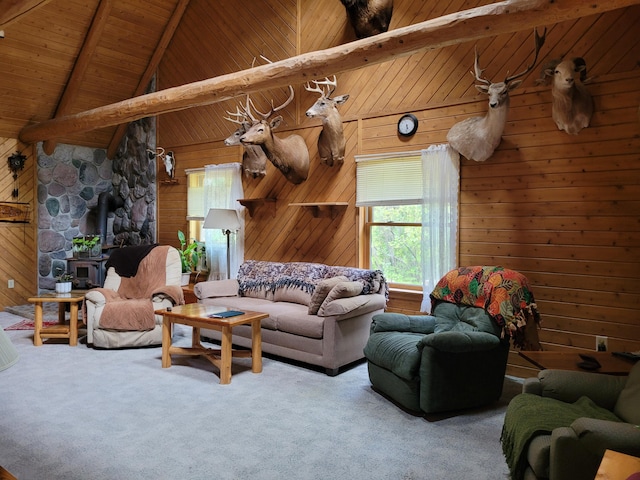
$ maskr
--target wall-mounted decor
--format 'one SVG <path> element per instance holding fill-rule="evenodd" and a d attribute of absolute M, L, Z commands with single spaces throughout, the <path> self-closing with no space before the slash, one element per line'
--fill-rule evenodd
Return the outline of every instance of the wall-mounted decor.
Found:
<path fill-rule="evenodd" d="M 14 188 L 12 192 L 12 197 L 16 199 L 19 195 L 18 190 L 18 182 L 17 180 L 18 176 L 17 172 L 23 169 L 27 157 L 20 152 L 16 152 L 8 157 L 8 165 L 11 171 L 13 172 Z"/>
<path fill-rule="evenodd" d="M 349 21 L 355 32 L 357 38 L 364 38 L 388 31 L 393 11 L 393 0 L 340 0 L 345 7 Z"/>
<path fill-rule="evenodd" d="M 29 203 L 7 202 L 0 202 L 0 221 L 3 222 L 24 223 L 28 223 L 30 220 L 31 207 Z"/>
<path fill-rule="evenodd" d="M 493 153 L 500 143 L 505 125 L 509 106 L 509 92 L 521 84 L 521 80 L 515 80 L 525 75 L 535 66 L 540 48 L 543 46 L 546 36 L 546 27 L 541 37 L 534 28 L 535 54 L 533 62 L 523 71 L 518 74 L 509 76 L 502 82 L 494 83 L 482 77 L 483 70 L 479 64 L 479 56 L 476 49 L 474 67 L 476 81 L 482 83 L 474 85 L 480 92 L 489 95 L 489 110 L 483 117 L 472 117 L 455 124 L 449 131 L 447 135 L 447 140 L 452 148 L 468 159 L 481 162 L 487 160 Z"/>
<path fill-rule="evenodd" d="M 581 56 L 572 59 L 562 61 L 558 59 L 551 61 L 542 72 L 542 83 L 548 78 L 552 78 L 552 117 L 558 128 L 570 134 L 577 134 L 584 128 L 588 127 L 593 111 L 593 99 L 584 85 L 587 75 L 586 62 Z"/>
<path fill-rule="evenodd" d="M 345 145 L 346 147 L 341 116 L 336 107 L 346 102 L 350 98 L 348 94 L 340 95 L 332 98 L 331 95 L 337 86 L 336 78 L 334 74 L 333 80 L 326 78 L 322 81 L 312 81 L 316 85 L 312 88 L 308 82 L 304 87 L 307 91 L 320 93 L 320 98 L 306 112 L 306 116 L 312 118 L 320 118 L 322 121 L 323 128 L 319 135 L 317 145 L 320 158 L 322 163 L 332 167 L 335 163 L 339 166 L 344 163 Z"/>
<path fill-rule="evenodd" d="M 228 116 L 223 118 L 241 126 L 223 141 L 226 146 L 234 146 L 243 145 L 244 152 L 242 162 L 242 169 L 246 178 L 263 178 L 266 174 L 266 168 L 267 158 L 261 146 L 253 145 L 244 145 L 240 142 L 240 138 L 250 129 L 253 124 L 250 118 L 246 113 L 249 109 L 249 97 L 247 95 L 246 106 L 242 107 L 243 112 L 237 106 L 236 113 L 226 111 Z"/>
<path fill-rule="evenodd" d="M 271 118 L 273 114 L 285 108 L 294 98 L 294 87 L 289 86 L 290 94 L 287 100 L 277 107 L 272 104 L 271 108 L 266 114 L 258 111 L 250 98 L 248 100 L 246 113 L 252 122 L 252 127 L 239 139 L 243 145 L 255 145 L 260 146 L 269 160 L 285 177 L 288 181 L 294 184 L 300 184 L 307 179 L 310 165 L 308 149 L 304 140 L 301 136 L 294 134 L 281 138 L 273 134 L 273 130 L 279 126 L 282 121 L 282 115 Z M 250 111 L 255 111 L 262 119 L 257 119 Z"/>

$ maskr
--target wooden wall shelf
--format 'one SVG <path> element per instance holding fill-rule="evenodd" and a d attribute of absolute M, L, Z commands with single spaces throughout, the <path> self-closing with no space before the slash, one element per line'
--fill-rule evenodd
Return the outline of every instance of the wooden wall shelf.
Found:
<path fill-rule="evenodd" d="M 250 217 L 252 217 L 257 207 L 262 205 L 266 205 L 270 208 L 272 216 L 275 217 L 276 215 L 276 198 L 253 198 L 249 199 L 238 199 L 238 202 L 242 205 L 246 207 L 249 213 Z"/>
<path fill-rule="evenodd" d="M 329 216 L 333 219 L 337 216 L 340 211 L 346 209 L 348 202 L 317 202 L 313 203 L 290 203 L 289 207 L 299 207 L 304 208 L 310 211 L 315 218 Z"/>
<path fill-rule="evenodd" d="M 178 179 L 164 179 L 160 181 L 161 184 L 166 185 L 174 185 L 179 183 Z"/>

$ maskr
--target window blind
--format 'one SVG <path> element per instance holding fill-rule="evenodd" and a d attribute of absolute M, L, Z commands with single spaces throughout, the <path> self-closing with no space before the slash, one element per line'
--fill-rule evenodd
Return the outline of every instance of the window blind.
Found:
<path fill-rule="evenodd" d="M 205 216 L 204 209 L 204 169 L 187 170 L 187 215 L 186 219 L 190 221 L 203 221 Z"/>
<path fill-rule="evenodd" d="M 421 151 L 378 155 L 360 155 L 355 157 L 356 163 L 356 206 L 362 207 L 373 206 L 418 204 L 422 202 L 423 194 L 423 180 Z"/>

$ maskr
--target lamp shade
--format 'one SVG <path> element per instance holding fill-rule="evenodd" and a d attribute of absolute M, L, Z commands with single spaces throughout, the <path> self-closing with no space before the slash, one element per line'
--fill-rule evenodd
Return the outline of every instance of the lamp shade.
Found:
<path fill-rule="evenodd" d="M 202 228 L 209 229 L 217 229 L 237 231 L 241 227 L 237 212 L 235 209 L 209 209 Z"/>

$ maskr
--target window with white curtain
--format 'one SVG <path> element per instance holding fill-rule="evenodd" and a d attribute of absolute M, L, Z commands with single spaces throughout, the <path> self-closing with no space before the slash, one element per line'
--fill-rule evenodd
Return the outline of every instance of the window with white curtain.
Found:
<path fill-rule="evenodd" d="M 203 218 L 207 215 L 210 208 L 225 209 L 233 209 L 237 211 L 241 226 L 239 231 L 231 233 L 230 242 L 230 266 L 231 278 L 235 277 L 240 265 L 244 260 L 244 208 L 237 200 L 244 198 L 240 163 L 227 163 L 218 165 L 206 165 L 204 169 L 203 202 Z M 207 255 L 207 263 L 210 272 L 209 279 L 226 279 L 227 265 L 227 238 L 220 229 L 203 229 Z"/>
<path fill-rule="evenodd" d="M 434 145 L 425 150 L 399 153 L 356 156 L 356 206 L 363 207 L 364 229 L 361 239 L 366 267 L 382 270 L 391 285 L 399 288 L 422 289 L 424 293 L 422 311 L 428 308 L 428 295 L 442 275 L 456 266 L 457 260 L 458 193 L 459 189 L 459 155 L 447 145 Z"/>
<path fill-rule="evenodd" d="M 186 170 L 187 180 L 187 209 L 188 231 L 187 238 L 199 241 L 204 241 L 204 236 L 202 226 L 205 217 L 204 190 L 204 182 L 205 172 L 203 167 L 199 169 L 192 169 Z"/>

